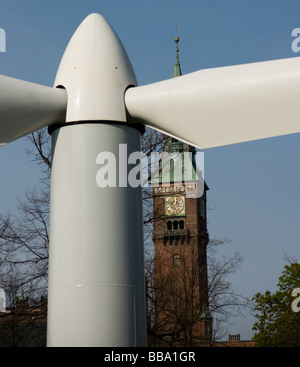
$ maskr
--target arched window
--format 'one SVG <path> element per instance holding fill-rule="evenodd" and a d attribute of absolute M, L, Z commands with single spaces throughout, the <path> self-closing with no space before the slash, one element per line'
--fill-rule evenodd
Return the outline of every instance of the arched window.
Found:
<path fill-rule="evenodd" d="M 184 229 L 185 228 L 184 221 L 185 220 L 180 220 L 179 223 L 179 229 Z"/>
<path fill-rule="evenodd" d="M 173 229 L 176 230 L 178 229 L 178 221 L 173 221 Z"/>
<path fill-rule="evenodd" d="M 173 222 L 169 221 L 167 223 L 167 230 L 172 230 L 172 223 Z"/>

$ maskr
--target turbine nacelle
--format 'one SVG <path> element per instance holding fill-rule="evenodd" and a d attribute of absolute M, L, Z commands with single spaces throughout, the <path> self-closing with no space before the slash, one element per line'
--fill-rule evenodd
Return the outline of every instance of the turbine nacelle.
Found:
<path fill-rule="evenodd" d="M 129 86 L 136 86 L 137 83 L 134 72 L 126 52 L 118 37 L 106 20 L 100 14 L 90 14 L 78 28 L 71 39 L 65 51 L 58 70 L 54 85 L 56 87 L 61 86 L 66 89 L 68 96 L 68 102 L 66 116 L 66 122 L 89 121 L 111 121 L 126 122 L 126 111 L 124 101 L 124 93 Z"/>

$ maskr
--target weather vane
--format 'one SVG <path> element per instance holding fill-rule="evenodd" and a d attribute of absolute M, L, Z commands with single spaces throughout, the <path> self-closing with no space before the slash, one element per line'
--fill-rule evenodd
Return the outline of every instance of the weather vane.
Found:
<path fill-rule="evenodd" d="M 179 40 L 180 40 L 178 36 L 178 25 L 176 20 L 176 36 L 174 40 L 178 45 Z"/>

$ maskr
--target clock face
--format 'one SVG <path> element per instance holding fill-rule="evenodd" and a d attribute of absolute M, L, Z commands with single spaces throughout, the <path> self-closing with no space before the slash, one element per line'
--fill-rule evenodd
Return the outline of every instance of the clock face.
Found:
<path fill-rule="evenodd" d="M 183 195 L 181 196 L 172 196 L 166 197 L 166 215 L 184 215 L 185 213 L 185 204 L 184 197 Z"/>

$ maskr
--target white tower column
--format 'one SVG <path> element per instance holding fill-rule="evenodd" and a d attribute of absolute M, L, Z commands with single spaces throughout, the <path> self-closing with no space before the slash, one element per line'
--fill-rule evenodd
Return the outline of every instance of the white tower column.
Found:
<path fill-rule="evenodd" d="M 142 224 L 142 204 L 141 187 L 119 187 L 118 169 L 119 165 L 119 144 L 127 144 L 128 156 L 135 151 L 140 151 L 140 132 L 136 129 L 123 124 L 99 123 L 85 123 L 76 125 L 68 125 L 52 132 L 53 148 L 51 191 L 50 244 L 48 323 L 47 346 L 146 346 L 144 271 L 144 260 Z M 116 157 L 117 186 L 113 187 L 100 188 L 96 181 L 97 172 L 102 166 L 96 163 L 96 158 L 100 152 L 108 151 Z M 121 157 L 122 165 L 127 157 Z"/>

